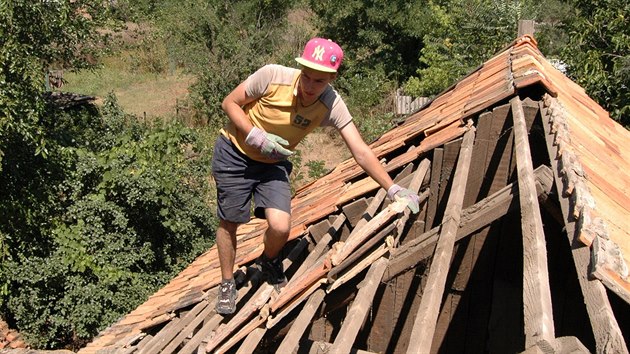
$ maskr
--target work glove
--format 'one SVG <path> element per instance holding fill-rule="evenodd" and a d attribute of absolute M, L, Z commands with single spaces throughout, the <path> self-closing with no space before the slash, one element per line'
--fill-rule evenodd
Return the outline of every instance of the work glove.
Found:
<path fill-rule="evenodd" d="M 419 212 L 419 197 L 417 194 L 410 190 L 402 187 L 397 184 L 393 184 L 388 190 L 387 194 L 388 198 L 392 201 L 397 200 L 402 200 L 406 201 L 407 205 L 411 212 L 415 214 Z"/>
<path fill-rule="evenodd" d="M 282 146 L 288 146 L 289 142 L 277 135 L 268 133 L 261 129 L 254 126 L 247 136 L 245 142 L 249 145 L 258 149 L 265 156 L 275 160 L 284 160 L 294 153 Z"/>

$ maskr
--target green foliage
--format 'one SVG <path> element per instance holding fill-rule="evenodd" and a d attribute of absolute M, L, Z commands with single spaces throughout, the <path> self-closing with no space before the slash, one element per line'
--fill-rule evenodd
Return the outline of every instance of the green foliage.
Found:
<path fill-rule="evenodd" d="M 384 67 L 379 67 L 363 72 L 358 72 L 353 75 L 343 75 L 338 77 L 334 83 L 335 88 L 341 92 L 344 99 L 354 117 L 354 121 L 361 133 L 365 141 L 369 142 L 374 140 L 392 127 L 391 123 L 394 110 L 393 99 L 389 99 L 396 86 L 396 82 L 388 79 Z"/>
<path fill-rule="evenodd" d="M 34 156 L 31 148 L 13 145 L 12 154 L 7 156 L 0 182 L 9 187 L 0 199 L 0 214 L 4 222 L 0 226 L 0 234 L 12 236 L 3 238 L 4 259 L 1 267 L 3 292 L 0 307 L 3 316 L 16 324 L 32 346 L 42 348 L 78 347 L 108 325 L 137 306 L 211 245 L 216 222 L 208 203 L 209 193 L 207 181 L 209 162 L 208 147 L 196 132 L 177 123 L 154 127 L 143 126 L 119 109 L 114 96 L 103 104 L 102 115 L 90 108 L 61 112 L 50 107 L 47 115 L 46 138 L 49 143 L 49 159 Z"/>
<path fill-rule="evenodd" d="M 578 11 L 568 24 L 570 36 L 570 40 L 562 54 L 562 58 L 568 65 L 569 73 L 576 82 L 586 89 L 587 93 L 609 111 L 612 117 L 627 127 L 630 127 L 630 95 L 628 94 L 630 86 L 630 3 L 622 0 L 609 0 L 596 3 L 586 1 L 574 1 L 574 5 Z"/>
<path fill-rule="evenodd" d="M 0 81 L 0 161 L 8 150 L 7 145 L 14 139 L 21 139 L 23 143 L 35 146 L 35 154 L 46 154 L 47 148 L 43 130 L 39 124 L 44 107 L 42 93 L 45 89 L 45 73 L 52 67 L 60 68 L 65 67 L 80 68 L 90 66 L 86 58 L 97 55 L 99 51 L 97 45 L 104 37 L 92 29 L 106 21 L 107 12 L 99 0 L 80 0 L 73 1 L 1 1 L 0 6 Z"/>
<path fill-rule="evenodd" d="M 345 52 L 345 58 L 342 72 L 348 72 L 351 76 L 355 72 L 365 72 L 382 68 L 389 79 L 401 80 L 413 74 L 416 68 L 419 52 L 423 45 L 423 38 L 431 25 L 431 13 L 427 11 L 427 1 L 408 1 L 404 0 L 372 1 L 353 0 L 349 1 L 319 1 L 313 0 L 309 2 L 311 8 L 317 15 L 317 24 L 322 36 L 333 39 L 341 45 Z"/>
<path fill-rule="evenodd" d="M 312 160 L 307 162 L 307 167 L 309 168 L 308 173 L 309 177 L 313 179 L 317 179 L 323 176 L 328 172 L 325 168 L 325 162 L 322 160 Z"/>
<path fill-rule="evenodd" d="M 405 86 L 405 90 L 408 94 L 418 96 L 431 96 L 437 94 L 474 69 L 516 38 L 518 19 L 536 19 L 536 5 L 531 1 L 512 1 L 508 2 L 496 0 L 450 0 L 442 4 L 432 3 L 431 7 L 435 24 L 424 38 L 425 46 L 421 51 L 420 66 L 417 72 L 417 77 L 410 78 Z"/>

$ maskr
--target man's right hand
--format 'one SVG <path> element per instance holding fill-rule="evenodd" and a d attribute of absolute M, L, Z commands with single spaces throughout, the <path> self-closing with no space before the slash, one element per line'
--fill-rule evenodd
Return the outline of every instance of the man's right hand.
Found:
<path fill-rule="evenodd" d="M 254 126 L 247 136 L 245 140 L 247 144 L 256 148 L 264 155 L 275 160 L 282 160 L 286 159 L 294 153 L 283 146 L 288 146 L 289 142 L 277 135 L 268 133 L 261 129 Z"/>

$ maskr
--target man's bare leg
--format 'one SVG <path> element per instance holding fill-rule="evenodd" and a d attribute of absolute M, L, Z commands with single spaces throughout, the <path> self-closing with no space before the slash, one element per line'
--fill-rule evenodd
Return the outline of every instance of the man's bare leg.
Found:
<path fill-rule="evenodd" d="M 267 258 L 272 259 L 276 258 L 286 243 L 289 237 L 291 220 L 291 215 L 281 210 L 267 208 L 269 209 L 265 209 L 265 215 L 269 226 L 266 231 L 264 237 L 264 254 Z"/>
<path fill-rule="evenodd" d="M 220 220 L 219 226 L 216 233 L 216 241 L 219 257 L 222 279 L 227 280 L 233 279 L 233 271 L 235 259 L 236 247 L 236 233 L 238 225 L 239 224 L 223 220 Z"/>

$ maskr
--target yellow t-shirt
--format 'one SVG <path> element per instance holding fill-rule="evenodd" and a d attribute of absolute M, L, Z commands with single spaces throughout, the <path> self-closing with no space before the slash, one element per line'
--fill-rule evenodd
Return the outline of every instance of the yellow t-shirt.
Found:
<path fill-rule="evenodd" d="M 350 122 L 352 118 L 343 100 L 335 90 L 329 85 L 316 102 L 306 107 L 301 106 L 297 99 L 297 86 L 301 70 L 277 65 L 266 65 L 246 79 L 246 95 L 257 98 L 243 108 L 253 125 L 267 132 L 280 136 L 289 142 L 288 149 L 293 150 L 306 135 L 319 126 L 334 126 L 339 130 Z M 246 133 L 238 131 L 231 120 L 222 132 L 237 148 L 251 159 L 262 162 L 276 162 L 264 156 L 258 149 L 245 144 Z"/>

